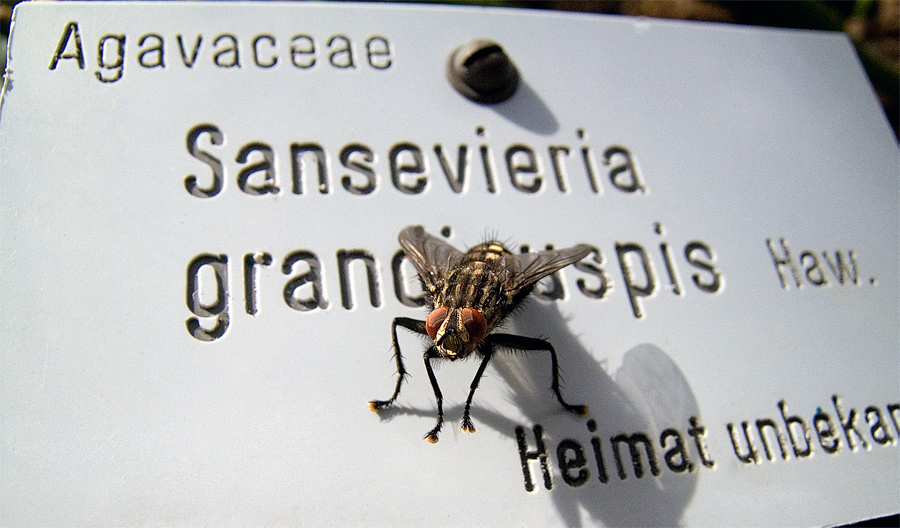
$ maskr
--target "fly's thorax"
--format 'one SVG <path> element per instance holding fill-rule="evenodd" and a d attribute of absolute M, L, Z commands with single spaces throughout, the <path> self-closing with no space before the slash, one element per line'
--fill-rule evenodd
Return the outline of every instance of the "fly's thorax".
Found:
<path fill-rule="evenodd" d="M 455 309 L 472 308 L 481 312 L 493 327 L 500 321 L 502 304 L 508 300 L 503 287 L 503 279 L 500 270 L 490 264 L 476 261 L 467 264 L 452 271 L 440 294 L 435 299 L 435 307 L 444 306 Z"/>

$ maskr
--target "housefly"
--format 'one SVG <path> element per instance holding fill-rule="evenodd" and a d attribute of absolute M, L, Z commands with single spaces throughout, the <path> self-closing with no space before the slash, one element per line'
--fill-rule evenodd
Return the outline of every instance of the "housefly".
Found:
<path fill-rule="evenodd" d="M 398 376 L 393 394 L 388 400 L 374 400 L 369 402 L 370 409 L 376 412 L 393 404 L 398 396 L 407 373 L 400 350 L 397 335 L 397 326 L 429 337 L 431 341 L 424 354 L 424 364 L 437 401 L 437 423 L 423 438 L 436 444 L 443 423 L 442 394 L 431 365 L 431 360 L 457 361 L 474 354 L 482 359 L 471 385 L 461 421 L 461 433 L 472 433 L 476 430 L 469 414 L 474 393 L 492 355 L 497 348 L 527 351 L 549 351 L 551 358 L 552 382 L 551 387 L 557 399 L 566 410 L 579 415 L 587 414 L 588 406 L 567 404 L 560 392 L 558 359 L 553 346 L 546 340 L 492 331 L 527 297 L 539 280 L 587 256 L 591 250 L 587 245 L 533 253 L 513 254 L 498 241 L 491 240 L 475 246 L 463 253 L 443 240 L 427 233 L 421 225 L 405 227 L 398 236 L 403 252 L 417 270 L 431 312 L 425 320 L 397 316 L 392 322 L 392 338 Z"/>

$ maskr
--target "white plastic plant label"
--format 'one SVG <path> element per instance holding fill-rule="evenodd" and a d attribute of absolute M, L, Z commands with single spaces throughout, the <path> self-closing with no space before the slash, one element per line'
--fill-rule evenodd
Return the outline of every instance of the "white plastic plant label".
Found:
<path fill-rule="evenodd" d="M 8 525 L 685 525 L 817 526 L 896 513 L 900 466 L 900 268 L 897 146 L 848 40 L 839 34 L 477 8 L 350 4 L 20 3 L 15 12 L 0 118 L 0 525 Z M 433 237 L 429 263 L 446 272 L 465 250 L 491 239 L 513 251 L 577 257 L 540 281 L 526 303 L 493 329 L 490 306 L 471 311 L 425 306 L 413 261 L 401 251 L 398 233 L 417 224 Z M 479 38 L 497 42 L 518 72 L 518 87 L 505 102 L 476 102 L 458 91 L 444 73 L 453 49 Z M 496 345 L 483 372 L 483 346 L 464 361 L 445 361 L 431 346 L 449 331 L 443 350 L 463 350 L 463 332 Z M 501 298 L 481 271 L 453 277 L 459 297 Z M 397 383 L 396 347 L 409 374 L 396 400 L 373 413 L 368 402 L 390 400 Z M 442 392 L 443 426 L 435 444 L 422 440 L 438 420 L 435 386 Z M 560 400 L 590 412 L 567 412 Z"/>

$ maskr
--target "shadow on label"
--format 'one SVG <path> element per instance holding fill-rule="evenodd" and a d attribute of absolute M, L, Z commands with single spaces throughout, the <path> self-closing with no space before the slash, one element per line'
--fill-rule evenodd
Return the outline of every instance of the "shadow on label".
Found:
<path fill-rule="evenodd" d="M 526 129 L 539 134 L 548 135 L 556 133 L 559 129 L 559 123 L 545 103 L 523 78 L 514 96 L 502 103 L 491 105 L 489 107 L 508 120 Z"/>
<path fill-rule="evenodd" d="M 698 404 L 684 375 L 664 351 L 651 344 L 641 344 L 628 351 L 614 379 L 570 331 L 556 303 L 531 302 L 515 316 L 512 332 L 531 335 L 538 331 L 553 344 L 558 353 L 564 381 L 563 394 L 569 401 L 590 405 L 590 416 L 579 419 L 552 407 L 555 402 L 548 395 L 547 361 L 529 354 L 496 354 L 492 364 L 511 387 L 511 401 L 518 405 L 530 423 L 514 424 L 507 417 L 487 416 L 481 408 L 477 413 L 486 425 L 515 436 L 516 427 L 521 425 L 529 450 L 536 450 L 537 438 L 531 424 L 541 424 L 548 471 L 535 460 L 526 461 L 536 488 L 545 493 L 547 472 L 552 479 L 551 493 L 561 518 L 568 526 L 580 526 L 580 508 L 605 525 L 620 526 L 672 526 L 680 524 L 680 519 L 695 490 L 700 467 L 713 467 L 702 446 L 705 429 L 698 425 L 699 413 Z"/>

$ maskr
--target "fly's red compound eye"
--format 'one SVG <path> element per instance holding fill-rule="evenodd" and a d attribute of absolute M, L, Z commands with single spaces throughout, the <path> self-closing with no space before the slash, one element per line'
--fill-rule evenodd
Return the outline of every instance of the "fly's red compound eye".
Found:
<path fill-rule="evenodd" d="M 435 339 L 437 333 L 449 314 L 449 307 L 439 307 L 430 313 L 426 320 L 426 330 L 431 339 Z"/>
<path fill-rule="evenodd" d="M 487 331 L 487 323 L 482 313 L 472 308 L 465 308 L 461 310 L 460 317 L 465 328 L 469 335 L 469 341 L 480 341 L 485 335 Z"/>

